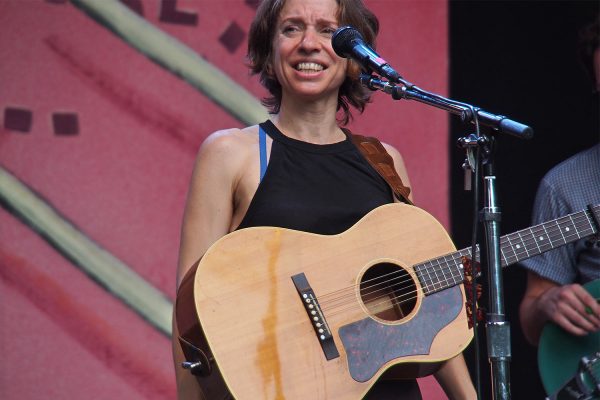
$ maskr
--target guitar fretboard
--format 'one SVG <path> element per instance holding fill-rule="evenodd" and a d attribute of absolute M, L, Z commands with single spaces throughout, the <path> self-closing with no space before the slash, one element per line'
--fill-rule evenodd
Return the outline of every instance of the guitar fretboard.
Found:
<path fill-rule="evenodd" d="M 593 218 L 589 211 L 583 210 L 563 217 L 500 237 L 500 247 L 501 265 L 504 267 L 594 234 L 598 231 L 594 224 Z M 471 258 L 471 248 L 467 248 L 419 264 L 414 268 L 420 280 L 425 296 L 456 285 L 462 283 L 464 279 L 462 257 Z M 591 206 L 591 211 L 596 215 L 600 215 L 600 205 Z M 480 260 L 480 250 L 477 244 L 475 260 Z"/>

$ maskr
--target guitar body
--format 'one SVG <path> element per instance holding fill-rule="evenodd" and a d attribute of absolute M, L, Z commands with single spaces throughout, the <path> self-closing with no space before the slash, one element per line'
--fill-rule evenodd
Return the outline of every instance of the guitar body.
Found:
<path fill-rule="evenodd" d="M 570 334 L 554 323 L 548 323 L 543 329 L 538 348 L 538 362 L 541 379 L 545 390 L 548 395 L 556 393 L 572 378 L 576 375 L 580 367 L 580 359 L 585 356 L 591 358 L 600 352 L 600 332 L 592 333 L 582 337 L 578 337 Z M 600 301 L 600 279 L 584 284 L 586 289 L 592 296 Z M 591 392 L 594 387 L 593 381 L 585 374 L 581 375 L 580 385 Z M 600 363 L 596 362 L 594 370 L 596 375 L 600 379 Z"/>
<path fill-rule="evenodd" d="M 390 204 L 375 209 L 350 229 L 338 235 L 325 236 L 272 227 L 254 227 L 233 232 L 216 242 L 204 256 L 198 265 L 193 282 L 193 299 L 197 316 L 212 356 L 228 389 L 236 399 L 360 399 L 379 378 L 412 378 L 433 373 L 439 363 L 461 353 L 472 339 L 472 330 L 468 329 L 463 288 L 461 284 L 425 296 L 413 265 L 455 251 L 454 245 L 441 225 L 431 216 L 419 208 L 402 204 Z M 317 298 L 322 316 L 329 329 L 336 355 L 327 357 L 314 325 L 292 278 L 302 273 Z M 387 295 L 369 293 L 369 281 L 382 280 L 391 272 L 403 274 L 402 287 Z M 399 292 L 409 301 L 396 304 Z"/>

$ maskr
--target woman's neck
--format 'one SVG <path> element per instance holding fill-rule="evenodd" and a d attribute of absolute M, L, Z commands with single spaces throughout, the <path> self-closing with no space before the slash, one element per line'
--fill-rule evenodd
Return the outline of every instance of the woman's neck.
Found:
<path fill-rule="evenodd" d="M 272 117 L 274 124 L 287 136 L 307 142 L 318 144 L 326 144 L 339 142 L 345 139 L 345 135 L 339 127 L 336 118 L 337 97 L 335 105 L 327 104 L 318 101 L 309 103 L 305 102 L 282 101 L 280 112 Z"/>

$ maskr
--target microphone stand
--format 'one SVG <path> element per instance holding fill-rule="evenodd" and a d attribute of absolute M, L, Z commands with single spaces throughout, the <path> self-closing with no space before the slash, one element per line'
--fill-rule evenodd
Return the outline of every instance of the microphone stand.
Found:
<path fill-rule="evenodd" d="M 473 123 L 477 129 L 477 134 L 459 139 L 459 144 L 469 152 L 476 147 L 487 156 L 482 163 L 485 167 L 484 186 L 484 207 L 480 214 L 485 230 L 486 253 L 489 272 L 488 280 L 489 286 L 489 311 L 486 324 L 488 357 L 491 367 L 493 400 L 510 400 L 509 362 L 511 357 L 510 344 L 510 325 L 504 318 L 505 314 L 503 296 L 503 284 L 501 270 L 500 245 L 500 225 L 501 215 L 496 196 L 496 180 L 494 174 L 491 141 L 488 137 L 479 135 L 479 124 L 489 127 L 494 131 L 526 139 L 533 137 L 533 130 L 528 126 L 499 115 L 495 115 L 468 104 L 452 100 L 423 90 L 400 78 L 397 85 L 367 74 L 361 74 L 360 80 L 363 85 L 372 90 L 380 90 L 391 95 L 394 100 L 406 99 L 418 101 L 460 116 L 463 122 Z M 473 161 L 472 153 L 467 159 L 469 163 Z M 471 164 L 471 169 L 478 167 Z"/>

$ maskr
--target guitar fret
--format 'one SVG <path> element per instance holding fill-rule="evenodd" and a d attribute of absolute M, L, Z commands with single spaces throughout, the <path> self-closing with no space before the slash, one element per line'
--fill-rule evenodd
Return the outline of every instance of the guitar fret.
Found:
<path fill-rule="evenodd" d="M 441 260 L 442 260 L 444 265 L 442 266 L 442 270 L 441 271 L 444 278 L 444 282 L 449 282 L 448 277 L 446 273 L 446 270 L 449 268 L 450 264 L 448 261 L 448 256 L 446 255 L 447 256 L 443 256 Z M 444 266 L 447 268 L 443 268 Z"/>
<path fill-rule="evenodd" d="M 462 264 L 462 260 L 460 255 L 459 255 L 455 258 L 455 262 L 454 264 L 456 273 L 455 275 L 456 283 L 461 283 L 464 279 L 464 265 Z"/>
<path fill-rule="evenodd" d="M 440 278 L 438 274 L 438 270 L 440 265 L 439 260 L 440 259 L 436 259 L 431 261 L 430 263 L 431 271 L 432 271 L 434 279 L 432 287 L 433 290 L 436 290 L 440 284 Z"/>
<path fill-rule="evenodd" d="M 579 234 L 576 229 L 575 224 L 571 216 L 568 216 L 565 220 L 565 230 L 566 234 L 570 241 L 579 239 Z"/>
<path fill-rule="evenodd" d="M 428 277 L 424 274 L 428 271 L 424 271 L 424 267 L 423 269 L 421 264 L 420 266 L 415 267 L 415 271 L 416 271 L 420 281 L 422 287 L 424 292 L 426 293 L 427 292 L 428 282 Z"/>
<path fill-rule="evenodd" d="M 533 228 L 530 228 L 529 230 L 529 234 L 535 245 L 537 249 L 537 253 L 534 252 L 532 255 L 540 254 L 542 251 L 540 247 L 539 248 L 538 240 L 534 231 Z"/>
<path fill-rule="evenodd" d="M 569 243 L 568 242 L 564 235 L 560 226 L 556 222 L 556 228 L 553 228 L 553 229 L 555 233 L 555 239 L 552 244 L 556 247 L 560 246 L 564 244 Z"/>
<path fill-rule="evenodd" d="M 572 236 L 571 229 L 571 228 L 568 224 L 570 221 L 572 224 L 572 220 L 569 215 L 569 217 L 567 218 L 562 218 L 563 222 L 564 221 L 563 225 L 564 229 L 563 229 L 565 234 L 569 239 L 570 240 Z"/>
<path fill-rule="evenodd" d="M 429 266 L 427 265 L 431 265 L 431 261 L 428 261 L 428 262 L 421 264 L 419 270 L 422 274 L 422 286 L 425 293 L 428 294 L 433 290 L 432 288 L 434 284 L 434 280 L 432 275 L 431 274 L 431 269 L 427 267 Z M 426 272 L 426 276 L 424 275 Z"/>
<path fill-rule="evenodd" d="M 437 272 L 437 266 L 439 266 L 439 262 L 437 259 L 433 260 L 429 263 L 430 269 L 430 274 L 432 277 L 432 283 L 430 289 L 430 291 L 434 292 L 438 289 L 437 285 L 439 285 L 439 278 Z"/>
<path fill-rule="evenodd" d="M 577 238 L 579 239 L 582 237 L 580 236 L 579 235 L 578 229 L 577 229 L 575 224 L 571 215 L 568 216 L 572 224 L 576 234 L 577 234 Z"/>
<path fill-rule="evenodd" d="M 452 266 L 454 261 L 454 259 L 452 255 L 448 255 L 444 257 L 444 259 L 446 263 L 446 268 L 444 271 L 445 280 L 447 285 L 451 286 L 455 284 L 455 277 L 452 270 Z M 448 274 L 445 273 L 447 272 Z"/>
<path fill-rule="evenodd" d="M 501 263 L 503 260 L 505 264 L 506 262 L 506 257 L 504 253 L 504 249 L 500 243 L 500 249 Z"/>
<path fill-rule="evenodd" d="M 517 244 L 517 249 L 519 249 L 523 248 L 528 258 L 530 255 L 528 249 L 527 251 L 527 247 L 526 243 L 521 234 L 521 231 L 517 232 L 517 233 L 522 244 Z"/>
<path fill-rule="evenodd" d="M 459 282 L 461 282 L 463 278 L 461 273 L 460 272 L 457 268 L 457 264 L 461 264 L 459 259 L 458 261 L 455 254 L 450 254 L 445 257 L 448 268 L 447 269 L 449 273 L 449 275 L 451 279 L 452 285 L 454 285 Z"/>
<path fill-rule="evenodd" d="M 512 251 L 512 258 L 506 257 L 505 262 L 506 263 L 502 265 L 507 265 L 511 263 L 512 261 L 510 260 L 517 260 L 517 254 L 516 256 L 515 246 L 512 242 L 510 237 L 515 235 L 506 235 L 505 239 L 508 244 L 508 250 Z M 501 242 L 501 247 L 505 247 L 502 244 L 502 239 Z"/>
<path fill-rule="evenodd" d="M 426 287 L 428 291 L 429 291 L 433 290 L 430 288 L 433 286 L 434 282 L 433 277 L 431 273 L 429 268 L 425 268 L 426 271 L 428 276 L 428 281 Z M 431 264 L 430 262 L 429 264 Z"/>
<path fill-rule="evenodd" d="M 586 214 L 585 216 L 584 221 L 579 223 L 579 226 L 575 226 L 575 230 L 578 236 L 581 238 L 586 236 L 593 232 L 593 226 L 591 223 L 590 219 Z"/>
<path fill-rule="evenodd" d="M 562 238 L 563 244 L 567 243 L 567 239 L 565 237 L 563 233 L 563 230 L 561 226 L 558 222 L 558 219 L 555 223 Z"/>
<path fill-rule="evenodd" d="M 426 268 L 426 264 L 421 264 L 415 268 L 418 273 L 419 277 L 421 280 L 421 285 L 425 293 L 428 294 L 429 292 L 429 288 L 432 281 L 431 276 L 428 269 Z M 426 272 L 427 276 L 424 276 Z"/>
<path fill-rule="evenodd" d="M 462 261 L 460 256 L 454 256 L 453 259 L 454 272 L 453 275 L 455 280 L 454 282 L 455 284 L 463 281 L 464 277 L 464 276 L 463 272 L 464 268 L 462 265 Z"/>
<path fill-rule="evenodd" d="M 594 230 L 594 226 L 590 217 L 586 214 L 586 220 L 591 231 L 592 233 Z"/>
<path fill-rule="evenodd" d="M 520 247 L 519 246 L 520 239 L 514 234 L 510 234 L 512 235 L 507 235 L 507 239 L 510 244 L 510 248 L 512 251 L 512 255 L 511 262 L 514 262 L 514 260 L 518 260 L 519 258 L 517 251 Z"/>
<path fill-rule="evenodd" d="M 449 286 L 448 283 L 449 282 L 448 277 L 446 274 L 446 271 L 450 265 L 447 260 L 447 256 L 443 256 L 440 260 L 440 271 L 443 279 L 441 283 L 443 282 L 444 285 L 440 285 L 440 289 L 445 286 Z"/>
<path fill-rule="evenodd" d="M 551 241 L 551 238 L 550 238 L 544 225 L 542 225 L 540 230 L 540 228 L 539 227 L 536 231 L 536 243 L 540 252 L 540 253 L 544 252 L 553 248 Z"/>
<path fill-rule="evenodd" d="M 438 275 L 437 269 L 434 269 L 434 273 L 436 278 L 436 282 L 434 284 L 434 289 L 440 289 L 441 287 L 440 283 L 440 279 Z M 436 288 L 436 285 L 440 285 L 440 287 L 438 288 Z M 439 263 L 438 261 L 438 265 L 439 267 Z"/>

